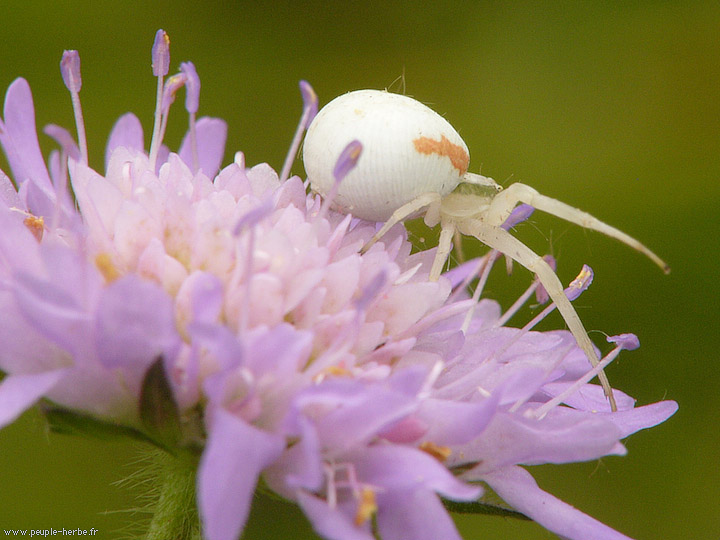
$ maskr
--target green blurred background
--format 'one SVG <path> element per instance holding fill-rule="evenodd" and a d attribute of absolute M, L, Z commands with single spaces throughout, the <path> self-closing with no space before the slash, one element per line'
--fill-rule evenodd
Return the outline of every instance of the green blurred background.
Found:
<path fill-rule="evenodd" d="M 720 538 L 720 456 L 718 371 L 720 202 L 720 5 L 717 1 L 535 2 L 401 2 L 134 2 L 5 0 L 0 6 L 0 90 L 19 75 L 28 79 L 34 92 L 38 122 L 73 126 L 70 101 L 57 68 L 64 47 L 79 49 L 82 61 L 82 95 L 92 164 L 101 168 L 106 137 L 119 114 L 134 110 L 150 132 L 155 83 L 151 76 L 150 49 L 155 31 L 162 27 L 170 34 L 173 72 L 182 60 L 193 60 L 202 79 L 201 114 L 223 117 L 229 124 L 227 163 L 235 150 L 244 150 L 249 164 L 266 161 L 279 170 L 301 109 L 297 80 L 310 80 L 323 103 L 353 88 L 388 88 L 414 96 L 447 117 L 465 139 L 472 153 L 471 167 L 504 183 L 520 181 L 586 210 L 642 240 L 673 266 L 668 277 L 628 247 L 537 213 L 517 234 L 535 249 L 558 257 L 560 278 L 567 283 L 585 262 L 595 268 L 595 282 L 576 304 L 593 338 L 603 348 L 603 335 L 632 331 L 641 338 L 642 348 L 622 355 L 609 371 L 611 382 L 645 404 L 665 398 L 678 400 L 681 410 L 664 425 L 627 439 L 628 455 L 582 464 L 532 469 L 542 487 L 634 538 Z M 38 413 L 30 412 L 0 434 L 0 528 L 96 527 L 102 538 L 121 538 L 128 523 L 143 516 L 126 511 L 139 505 L 137 491 L 115 484 L 136 470 L 137 448 L 128 444 L 106 444 L 46 434 Z M 255 507 L 245 538 L 313 538 L 299 513 L 291 506 L 261 499 Z M 545 539 L 554 537 L 535 524 L 496 518 L 469 517 L 457 520 L 465 538 Z M 509 278 L 497 270 L 486 291 L 507 307 L 531 277 L 520 268 Z M 176 149 L 186 125 L 182 107 L 176 105 L 166 141 Z M 562 325 L 556 317 L 546 327 Z M 415 232 L 432 243 L 426 231 Z"/>

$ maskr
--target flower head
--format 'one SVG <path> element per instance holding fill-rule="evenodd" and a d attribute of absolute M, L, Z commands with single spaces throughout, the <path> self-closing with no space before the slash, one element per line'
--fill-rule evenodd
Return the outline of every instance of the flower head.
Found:
<path fill-rule="evenodd" d="M 508 327 L 496 301 L 469 299 L 463 288 L 481 261 L 489 268 L 490 257 L 461 266 L 438 281 L 427 281 L 433 250 L 414 253 L 401 225 L 361 256 L 358 249 L 375 234 L 376 225 L 334 212 L 316 196 L 307 194 L 301 178 L 277 173 L 265 163 L 247 168 L 242 153 L 221 170 L 227 126 L 221 119 L 196 117 L 200 84 L 193 64 L 182 64 L 181 73 L 166 79 L 170 39 L 160 30 L 153 51 L 153 70 L 159 78 L 157 122 L 148 152 L 138 118 L 128 113 L 119 119 L 107 142 L 105 173 L 92 170 L 67 130 L 49 128 L 62 150 L 51 153 L 49 171 L 38 148 L 30 86 L 20 78 L 8 88 L 0 136 L 15 182 L 0 174 L 0 344 L 0 368 L 7 375 L 0 385 L 0 421 L 6 425 L 41 398 L 60 410 L 85 415 L 140 435 L 170 451 L 199 451 L 198 502 L 205 535 L 211 540 L 233 540 L 241 533 L 257 482 L 300 505 L 318 532 L 326 538 L 372 539 L 374 525 L 382 538 L 457 538 L 457 533 L 441 499 L 477 502 L 487 483 L 512 507 L 568 538 L 614 538 L 620 535 L 539 489 L 522 465 L 573 462 L 626 452 L 619 439 L 665 420 L 677 409 L 673 401 L 635 408 L 633 399 L 617 391 L 619 411 L 612 414 L 599 387 L 587 383 L 595 374 L 568 331 L 541 332 Z M 163 148 L 161 138 L 175 91 L 186 85 L 190 129 L 177 154 Z M 362 157 L 360 140 L 338 157 L 337 182 Z M 317 98 L 307 83 L 302 83 L 305 108 L 299 133 L 317 110 Z M 619 336 L 601 368 L 623 349 L 633 348 L 633 339 Z M 592 276 L 587 272 L 567 294 L 578 295 Z"/>

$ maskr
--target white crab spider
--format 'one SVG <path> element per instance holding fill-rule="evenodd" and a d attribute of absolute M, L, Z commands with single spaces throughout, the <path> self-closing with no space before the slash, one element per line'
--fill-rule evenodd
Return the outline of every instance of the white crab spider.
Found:
<path fill-rule="evenodd" d="M 588 335 L 574 308 L 563 292 L 563 287 L 554 271 L 541 257 L 501 227 L 517 204 L 524 203 L 583 227 L 595 230 L 617 239 L 646 255 L 667 273 L 670 269 L 659 257 L 635 239 L 586 213 L 559 201 L 542 195 L 527 185 L 515 183 L 504 189 L 490 178 L 467 172 L 469 157 L 467 146 L 452 126 L 434 111 L 410 97 L 377 90 L 360 90 L 345 94 L 333 100 L 319 112 L 308 129 L 303 148 L 303 160 L 312 190 L 324 196 L 331 194 L 333 208 L 360 218 L 386 223 L 362 249 L 363 253 L 395 224 L 425 209 L 424 221 L 429 226 L 441 225 L 438 247 L 429 278 L 437 281 L 452 249 L 452 238 L 457 233 L 472 236 L 535 273 L 560 312 L 573 335 L 594 367 L 599 361 Z M 363 144 L 362 157 L 337 187 L 333 173 L 336 159 L 351 140 L 358 140 Z M 600 372 L 600 380 L 613 409 L 615 405 L 610 385 L 604 373 Z"/>

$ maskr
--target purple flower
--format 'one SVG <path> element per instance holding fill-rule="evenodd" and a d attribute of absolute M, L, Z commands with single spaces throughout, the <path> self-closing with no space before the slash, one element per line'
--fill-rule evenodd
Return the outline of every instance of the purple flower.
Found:
<path fill-rule="evenodd" d="M 210 540 L 235 540 L 243 529 L 257 482 L 299 504 L 321 536 L 333 539 L 373 539 L 373 524 L 383 540 L 457 538 L 458 534 L 441 500 L 477 502 L 487 484 L 515 509 L 567 538 L 621 538 L 620 534 L 540 490 L 523 466 L 590 460 L 626 452 L 620 439 L 666 420 L 678 407 L 670 401 L 635 408 L 633 399 L 616 390 L 619 411 L 611 412 L 600 387 L 587 383 L 596 374 L 568 331 L 541 332 L 504 326 L 521 302 L 504 314 L 493 300 L 474 301 L 464 292 L 481 260 L 459 267 L 436 282 L 427 281 L 434 250 L 412 254 L 403 226 L 397 226 L 363 256 L 358 249 L 375 234 L 376 225 L 333 212 L 316 196 L 307 194 L 302 180 L 262 164 L 247 168 L 242 153 L 220 170 L 227 128 L 221 119 L 195 118 L 201 84 L 192 63 L 182 64 L 181 72 L 165 80 L 169 55 L 167 34 L 158 32 L 152 66 L 159 79 L 156 124 L 148 151 L 139 120 L 129 112 L 118 120 L 107 142 L 104 173 L 93 170 L 67 130 L 53 126 L 47 130 L 62 146 L 50 155 L 48 171 L 38 146 L 30 87 L 18 78 L 7 91 L 0 137 L 15 182 L 0 173 L 0 368 L 6 375 L 0 386 L 0 423 L 5 426 L 41 398 L 53 406 L 131 430 L 171 451 L 199 451 L 198 504 L 205 536 Z M 174 95 L 185 84 L 190 128 L 177 154 L 162 146 L 162 136 Z M 338 159 L 337 182 L 361 158 L 361 140 Z M 299 134 L 317 110 L 317 96 L 303 81 L 304 111 Z M 630 334 L 610 339 L 615 345 L 600 367 L 607 365 L 621 350 L 638 346 Z M 63 57 L 73 81 L 80 81 L 79 58 L 74 51 Z M 566 294 L 576 296 L 589 284 L 590 269 Z M 178 421 L 168 429 L 157 407 Z M 73 101 L 79 119 L 78 85 L 72 84 Z"/>

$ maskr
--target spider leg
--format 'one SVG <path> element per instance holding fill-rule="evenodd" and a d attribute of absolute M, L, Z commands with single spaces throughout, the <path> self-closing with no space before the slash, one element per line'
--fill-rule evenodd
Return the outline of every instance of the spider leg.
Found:
<path fill-rule="evenodd" d="M 462 236 L 456 228 L 454 228 L 453 243 L 455 250 L 456 257 L 459 263 L 465 263 L 465 256 L 462 244 Z"/>
<path fill-rule="evenodd" d="M 544 260 L 528 247 L 508 232 L 497 226 L 490 225 L 476 219 L 468 219 L 457 223 L 458 228 L 465 234 L 472 235 L 490 247 L 510 257 L 536 275 L 557 307 L 579 346 L 585 353 L 593 367 L 598 365 L 599 361 L 590 339 L 576 311 L 564 293 L 562 285 L 554 271 Z M 616 404 L 611 387 L 605 374 L 602 370 L 598 376 L 613 411 L 617 410 Z"/>
<path fill-rule="evenodd" d="M 386 234 L 391 227 L 407 218 L 416 212 L 440 200 L 440 194 L 429 192 L 419 195 L 414 199 L 395 210 L 389 219 L 375 235 L 361 248 L 360 253 L 363 254 L 367 252 L 371 246 L 375 244 L 380 238 Z"/>
<path fill-rule="evenodd" d="M 429 277 L 429 281 L 437 281 L 448 258 L 452 249 L 452 240 L 457 230 L 452 220 L 447 220 L 443 219 L 441 222 L 441 227 L 437 250 L 435 256 L 431 269 Z"/>
<path fill-rule="evenodd" d="M 635 239 L 623 232 L 599 220 L 590 214 L 555 199 L 542 195 L 531 187 L 520 183 L 514 183 L 494 197 L 487 212 L 485 221 L 493 225 L 499 225 L 503 222 L 518 203 L 526 203 L 538 209 L 585 228 L 592 229 L 622 242 L 648 257 L 666 273 L 670 273 L 670 267 L 651 250 Z"/>

